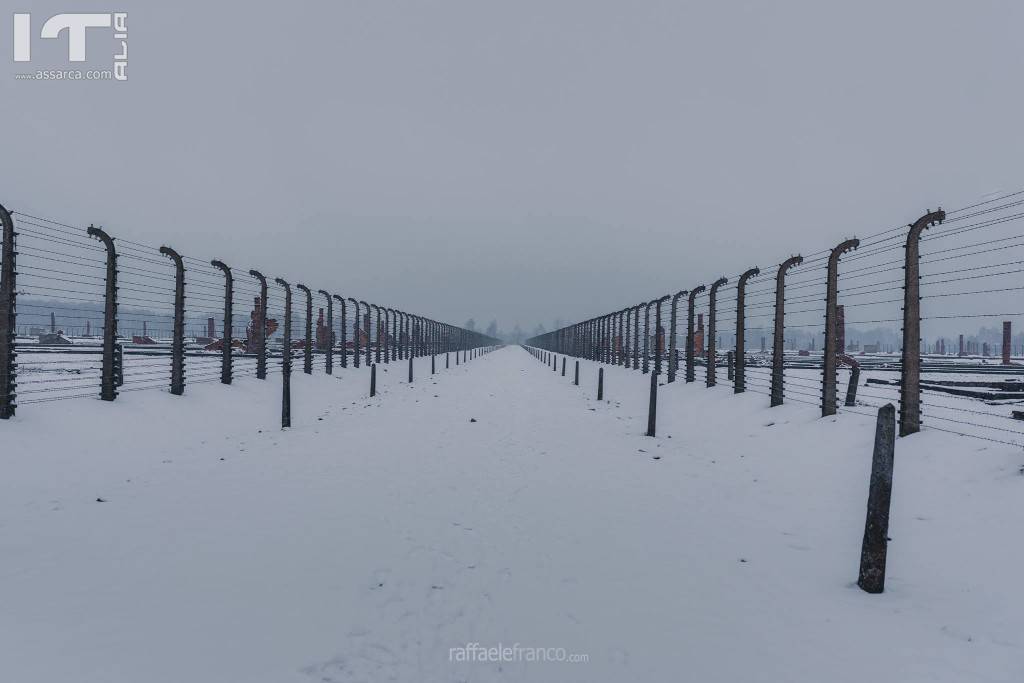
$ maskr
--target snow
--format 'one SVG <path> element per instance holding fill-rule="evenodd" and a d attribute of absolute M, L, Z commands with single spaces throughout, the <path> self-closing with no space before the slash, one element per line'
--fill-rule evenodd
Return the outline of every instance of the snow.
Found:
<path fill-rule="evenodd" d="M 98 682 L 265 681 L 1016 681 L 1024 678 L 1024 599 L 1017 585 L 1024 554 L 1018 541 L 1023 481 L 1021 451 L 931 430 L 897 441 L 886 593 L 870 596 L 855 587 L 875 421 L 869 412 L 820 419 L 815 407 L 796 403 L 770 410 L 764 395 L 676 382 L 659 390 L 658 438 L 645 438 L 648 377 L 605 366 L 605 401 L 595 401 L 596 364 L 581 361 L 581 387 L 572 386 L 572 358 L 565 377 L 512 346 L 445 370 L 430 378 L 429 358 L 417 360 L 416 381 L 408 386 L 404 361 L 378 368 L 378 397 L 369 399 L 367 368 L 335 368 L 335 376 L 293 374 L 293 429 L 279 430 L 280 376 L 190 386 L 183 398 L 156 391 L 127 393 L 112 404 L 87 399 L 27 406 L 0 429 L 5 476 L 0 481 L 0 676 L 1 680 Z M 588 656 L 586 662 L 452 661 L 452 647 L 550 647 Z"/>

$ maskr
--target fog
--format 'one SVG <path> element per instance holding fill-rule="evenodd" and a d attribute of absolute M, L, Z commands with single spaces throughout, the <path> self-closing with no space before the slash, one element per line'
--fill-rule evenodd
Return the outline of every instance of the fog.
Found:
<path fill-rule="evenodd" d="M 1020 30 L 1024 5 L 982 2 L 718 3 L 571 1 L 488 1 L 281 3 L 122 2 L 112 7 L 68 1 L 31 3 L 36 34 L 31 67 L 11 61 L 11 9 L 0 20 L 6 74 L 0 74 L 4 152 L 0 173 L 0 203 L 15 209 L 79 225 L 102 224 L 110 234 L 281 276 L 458 324 L 472 316 L 482 330 L 492 318 L 505 330 L 584 318 L 757 265 L 770 268 L 792 253 L 819 251 L 850 235 L 867 234 L 914 220 L 928 208 L 961 206 L 1024 186 Z M 66 68 L 67 39 L 40 41 L 38 27 L 52 13 L 127 11 L 130 49 L 127 81 L 42 82 L 14 80 L 14 74 L 37 68 Z M 109 32 L 89 32 L 89 65 L 110 68 Z"/>

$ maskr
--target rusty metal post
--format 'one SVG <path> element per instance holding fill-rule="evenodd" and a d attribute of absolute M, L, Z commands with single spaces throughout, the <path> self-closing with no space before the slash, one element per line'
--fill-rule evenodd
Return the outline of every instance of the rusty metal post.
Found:
<path fill-rule="evenodd" d="M 305 332 L 304 363 L 303 370 L 305 374 L 312 374 L 312 348 L 313 344 L 312 335 L 312 294 L 310 289 L 306 286 L 302 284 L 296 284 L 295 287 L 305 293 L 306 297 Z"/>
<path fill-rule="evenodd" d="M 821 412 L 823 417 L 834 415 L 837 409 L 837 330 L 836 326 L 838 287 L 838 263 L 841 256 L 848 251 L 858 249 L 859 239 L 850 239 L 839 244 L 831 251 L 828 262 L 826 290 L 825 337 L 823 363 Z"/>
<path fill-rule="evenodd" d="M 291 350 L 292 343 L 291 334 L 291 320 L 292 294 L 290 284 L 281 278 L 276 278 L 275 282 L 285 289 L 285 314 L 283 340 L 282 365 L 282 429 L 291 427 L 290 396 Z"/>
<path fill-rule="evenodd" d="M 715 386 L 716 382 L 716 304 L 717 292 L 720 287 L 728 282 L 727 278 L 723 277 L 715 281 L 711 286 L 709 293 L 709 318 L 707 331 L 708 333 L 706 375 L 706 386 L 709 387 Z"/>
<path fill-rule="evenodd" d="M 338 295 L 334 295 L 334 299 L 340 302 L 341 308 L 340 337 L 340 359 L 342 368 L 347 368 L 347 341 L 346 322 L 347 318 L 346 313 L 346 299 L 342 296 Z"/>
<path fill-rule="evenodd" d="M 929 226 L 944 221 L 945 213 L 941 208 L 927 213 L 910 226 L 905 247 L 905 272 L 901 372 L 899 433 L 901 437 L 920 431 L 921 404 L 920 397 L 920 314 L 919 243 L 920 234 Z"/>
<path fill-rule="evenodd" d="M 782 405 L 784 396 L 784 302 L 785 273 L 791 268 L 803 262 L 802 256 L 797 255 L 786 260 L 779 266 L 777 274 L 773 346 L 773 364 L 770 393 L 770 407 Z"/>
<path fill-rule="evenodd" d="M 689 291 L 688 298 L 688 310 L 687 327 L 686 350 L 685 363 L 686 361 L 685 376 L 685 383 L 692 383 L 695 379 L 695 343 L 694 334 L 695 300 L 696 296 L 705 291 L 705 285 L 702 284 Z"/>
<path fill-rule="evenodd" d="M 185 271 L 182 258 L 174 249 L 162 245 L 158 251 L 173 260 L 175 267 L 175 292 L 171 358 L 171 376 L 170 393 L 176 395 L 183 395 L 185 383 L 184 360 L 184 307 L 185 303 L 184 280 Z"/>
<path fill-rule="evenodd" d="M 734 387 L 734 393 L 743 393 L 746 387 L 745 380 L 745 288 L 748 280 L 759 275 L 760 271 L 755 267 L 744 272 L 738 280 L 737 287 L 735 346 L 735 355 L 733 375 Z"/>
<path fill-rule="evenodd" d="M 882 593 L 884 589 L 887 553 L 888 530 L 894 458 L 895 426 L 895 409 L 890 402 L 878 410 L 865 528 L 863 537 L 858 584 L 864 591 L 874 594 Z"/>
<path fill-rule="evenodd" d="M 327 301 L 327 316 L 326 321 L 327 335 L 326 346 L 325 369 L 326 374 L 331 375 L 333 367 L 334 339 L 333 322 L 333 301 L 331 296 L 327 291 L 320 289 L 318 293 L 324 295 Z"/>
<path fill-rule="evenodd" d="M 668 369 L 668 383 L 674 382 L 678 368 L 677 339 L 677 316 L 678 302 L 679 298 L 687 293 L 686 290 L 681 290 L 672 296 L 671 301 L 670 326 Z"/>
<path fill-rule="evenodd" d="M 249 274 L 260 282 L 260 309 L 257 313 L 258 323 L 253 331 L 256 335 L 257 355 L 257 379 L 266 380 L 267 346 L 266 341 L 268 304 L 267 300 L 268 292 L 267 279 L 258 271 L 250 269 Z"/>
<path fill-rule="evenodd" d="M 353 364 L 354 368 L 360 368 L 360 310 L 359 301 L 351 297 L 347 299 L 354 304 L 353 339 L 353 347 L 354 351 Z"/>
<path fill-rule="evenodd" d="M 16 335 L 16 306 L 17 300 L 16 277 L 16 240 L 17 234 L 12 216 L 6 208 L 0 205 L 0 223 L 2 223 L 2 247 L 0 247 L 0 264 L 0 419 L 8 419 L 16 414 L 16 406 L 17 368 L 15 343 Z"/>
<path fill-rule="evenodd" d="M 210 264 L 221 270 L 225 276 L 224 319 L 222 333 L 221 383 L 229 385 L 232 381 L 232 353 L 233 293 L 233 276 L 230 268 L 220 260 L 212 260 Z"/>

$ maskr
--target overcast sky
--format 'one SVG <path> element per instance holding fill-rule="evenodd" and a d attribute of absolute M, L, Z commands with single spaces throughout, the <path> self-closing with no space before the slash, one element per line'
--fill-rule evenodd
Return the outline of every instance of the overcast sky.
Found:
<path fill-rule="evenodd" d="M 1021 34 L 1024 4 L 1003 2 L 728 2 L 460 0 L 305 3 L 120 2 L 31 2 L 35 33 L 49 15 L 65 12 L 128 11 L 128 82 L 16 82 L 14 74 L 37 68 L 66 68 L 66 40 L 34 41 L 32 68 L 12 62 L 12 5 L 0 17 L 3 162 L 0 166 L 0 203 L 75 224 L 102 223 L 112 234 L 285 277 L 460 324 L 472 315 L 482 326 L 494 316 L 505 329 L 591 316 L 753 265 L 773 266 L 794 251 L 810 252 L 917 218 L 927 207 L 965 205 L 991 192 L 1024 187 L 1024 106 Z M 89 33 L 88 64 L 109 69 L 112 51 L 109 32 Z"/>

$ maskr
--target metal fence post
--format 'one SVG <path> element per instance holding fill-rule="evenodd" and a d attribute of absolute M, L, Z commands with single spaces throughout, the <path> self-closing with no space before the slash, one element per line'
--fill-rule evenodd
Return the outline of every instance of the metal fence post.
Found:
<path fill-rule="evenodd" d="M 282 429 L 291 427 L 290 396 L 291 350 L 291 318 L 292 294 L 290 284 L 281 278 L 276 278 L 275 282 L 285 289 L 285 315 L 283 339 L 282 370 Z"/>
<path fill-rule="evenodd" d="M 836 326 L 838 286 L 838 263 L 841 256 L 848 251 L 856 249 L 859 245 L 859 240 L 851 239 L 838 244 L 831 252 L 828 262 L 826 292 L 825 335 L 823 363 L 821 412 L 823 417 L 836 414 L 837 352 L 837 330 Z"/>
<path fill-rule="evenodd" d="M 920 319 L 919 240 L 921 232 L 929 226 L 944 221 L 946 213 L 940 208 L 921 217 L 910 226 L 905 247 L 905 261 L 904 306 L 903 315 L 899 433 L 901 437 L 920 431 L 921 404 L 920 399 Z"/>
<path fill-rule="evenodd" d="M 0 222 L 2 222 L 2 248 L 0 248 L 0 287 L 0 419 L 8 419 L 14 416 L 16 411 L 17 366 L 15 345 L 16 333 L 16 306 L 17 300 L 16 273 L 16 233 L 13 219 L 7 209 L 0 204 Z M 111 270 L 108 265 L 108 277 Z M 114 271 L 116 277 L 116 267 Z"/>
<path fill-rule="evenodd" d="M 728 282 L 727 278 L 723 277 L 715 281 L 711 286 L 709 293 L 709 311 L 707 353 L 706 378 L 706 387 L 716 386 L 716 307 L 717 292 L 720 287 Z"/>
<path fill-rule="evenodd" d="M 737 284 L 737 299 L 735 343 L 734 393 L 743 393 L 746 387 L 745 382 L 745 288 L 749 279 L 760 274 L 759 269 L 755 267 L 748 270 L 741 275 Z"/>
<path fill-rule="evenodd" d="M 685 383 L 692 383 L 695 379 L 695 345 L 694 332 L 695 300 L 696 296 L 706 290 L 703 284 L 689 291 L 688 298 L 688 313 L 687 324 Z"/>
<path fill-rule="evenodd" d="M 233 276 L 230 268 L 220 260 L 212 260 L 210 264 L 224 272 L 225 278 L 224 316 L 223 322 L 222 339 L 221 383 L 229 385 L 232 381 L 232 344 L 233 304 Z"/>
<path fill-rule="evenodd" d="M 327 301 L 327 314 L 326 323 L 327 333 L 326 346 L 325 369 L 326 374 L 331 375 L 333 368 L 334 338 L 333 317 L 333 301 L 331 296 L 327 291 L 320 289 L 318 293 L 324 295 Z"/>
<path fill-rule="evenodd" d="M 304 346 L 304 363 L 303 370 L 305 374 L 312 374 L 312 305 L 312 293 L 310 289 L 303 284 L 296 284 L 295 287 L 305 293 L 306 297 L 304 334 L 305 339 Z"/>
<path fill-rule="evenodd" d="M 777 272 L 773 348 L 773 365 L 770 392 L 770 407 L 782 405 L 784 394 L 784 346 L 784 302 L 785 274 L 791 268 L 803 262 L 802 256 L 797 255 L 785 260 L 779 267 Z"/>
<path fill-rule="evenodd" d="M 250 269 L 249 273 L 260 282 L 260 298 L 259 309 L 256 313 L 258 319 L 253 321 L 254 327 L 253 332 L 256 336 L 257 354 L 257 378 L 262 380 L 266 379 L 267 346 L 266 341 L 267 332 L 268 294 L 267 279 L 258 271 Z"/>
<path fill-rule="evenodd" d="M 183 395 L 185 381 L 184 372 L 184 275 L 185 271 L 182 258 L 175 250 L 162 245 L 159 250 L 161 254 L 169 257 L 174 263 L 176 272 L 175 283 L 174 318 L 172 338 L 171 375 L 170 393 L 176 395 Z"/>

